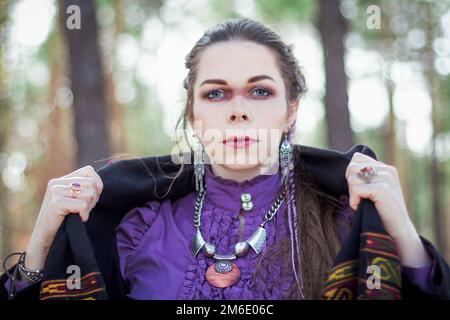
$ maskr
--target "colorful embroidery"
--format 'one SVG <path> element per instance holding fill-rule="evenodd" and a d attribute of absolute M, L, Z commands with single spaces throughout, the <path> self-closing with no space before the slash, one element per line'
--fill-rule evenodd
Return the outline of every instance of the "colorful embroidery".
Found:
<path fill-rule="evenodd" d="M 370 289 L 367 285 L 367 278 L 372 275 L 369 273 L 365 273 L 366 278 L 363 279 L 363 284 L 364 291 L 361 295 L 361 299 L 401 299 L 401 266 L 396 249 L 395 245 L 391 237 L 386 235 L 375 233 L 368 232 L 361 234 L 361 246 L 360 250 L 362 257 L 364 260 L 364 265 L 367 271 L 367 266 L 377 266 L 380 270 L 380 282 L 381 288 Z"/>
<path fill-rule="evenodd" d="M 368 232 L 360 234 L 360 258 L 337 264 L 330 270 L 330 274 L 325 282 L 322 299 L 331 300 L 356 299 L 401 299 L 401 265 L 397 254 L 395 245 L 389 236 L 383 234 Z M 370 288 L 368 284 L 373 276 L 378 276 L 380 287 Z M 379 274 L 368 272 L 367 267 L 374 266 L 373 270 L 380 270 Z"/>
<path fill-rule="evenodd" d="M 43 282 L 41 286 L 39 298 L 40 300 L 61 299 L 69 300 L 73 299 L 78 300 L 94 300 L 101 299 L 105 294 L 105 290 L 102 277 L 100 272 L 93 272 L 83 276 L 80 280 L 80 289 L 69 289 L 67 286 L 67 279 L 51 280 Z"/>
<path fill-rule="evenodd" d="M 329 276 L 325 283 L 323 296 L 322 299 L 331 300 L 350 300 L 355 299 L 355 293 L 357 288 L 358 282 L 358 269 L 359 265 L 358 260 L 352 260 L 337 265 L 332 268 Z"/>

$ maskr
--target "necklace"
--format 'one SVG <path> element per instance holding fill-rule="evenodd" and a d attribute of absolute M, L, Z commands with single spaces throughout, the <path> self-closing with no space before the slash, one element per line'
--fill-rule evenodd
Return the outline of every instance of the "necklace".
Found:
<path fill-rule="evenodd" d="M 204 200 L 206 193 L 206 187 L 198 193 L 195 206 L 194 221 L 194 225 L 196 228 L 196 232 L 192 240 L 191 247 L 195 258 L 202 249 L 207 257 L 211 257 L 215 259 L 215 263 L 209 266 L 206 273 L 206 280 L 213 286 L 219 288 L 223 288 L 234 285 L 240 278 L 241 273 L 237 265 L 232 261 L 247 254 L 251 247 L 257 255 L 261 252 L 266 242 L 266 231 L 264 225 L 274 217 L 284 200 L 285 191 L 283 190 L 265 215 L 263 220 L 257 229 L 247 240 L 235 243 L 233 254 L 217 254 L 215 245 L 205 241 L 201 232 L 201 214 Z"/>

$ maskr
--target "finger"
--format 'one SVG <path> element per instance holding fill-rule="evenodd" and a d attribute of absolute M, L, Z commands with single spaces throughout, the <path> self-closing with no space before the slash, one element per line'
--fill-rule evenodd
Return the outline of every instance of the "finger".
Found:
<path fill-rule="evenodd" d="M 384 171 L 377 171 L 377 173 L 370 181 L 371 184 L 374 184 L 382 182 L 388 183 L 394 190 L 395 185 L 397 184 L 396 179 L 391 173 L 392 172 Z M 351 174 L 347 180 L 349 185 L 349 186 L 355 184 L 368 184 L 356 174 L 352 174 L 352 176 Z"/>
<path fill-rule="evenodd" d="M 356 151 L 352 158 L 351 162 L 362 163 L 368 163 L 364 165 L 372 165 L 372 167 L 375 162 L 378 166 L 378 168 L 382 168 L 386 171 L 390 171 L 392 175 L 397 178 L 398 177 L 398 173 L 397 168 L 393 166 L 374 159 L 371 157 L 367 155 L 357 152 Z"/>
<path fill-rule="evenodd" d="M 103 189 L 103 184 L 102 180 L 98 174 L 95 170 L 90 164 L 86 166 L 72 172 L 67 175 L 63 176 L 62 178 L 74 177 L 78 176 L 87 177 L 91 177 L 95 178 L 97 186 L 97 189 L 100 195 Z"/>
<path fill-rule="evenodd" d="M 62 197 L 58 197 L 60 198 L 55 198 L 53 201 L 53 206 L 56 208 L 57 212 L 61 212 L 63 215 L 67 215 L 69 213 L 79 213 L 84 210 L 88 210 L 89 206 L 88 202 L 82 199 L 76 198 Z"/>
<path fill-rule="evenodd" d="M 356 161 L 367 162 L 378 163 L 379 161 L 369 156 L 359 152 L 355 152 L 352 157 L 351 161 L 356 160 Z"/>
<path fill-rule="evenodd" d="M 351 161 L 348 165 L 346 169 L 345 176 L 348 179 L 349 176 L 356 174 L 364 167 L 367 166 L 371 166 L 375 171 L 380 170 L 380 167 L 371 162 L 363 162 Z"/>
<path fill-rule="evenodd" d="M 394 178 L 399 185 L 400 183 L 400 181 L 397 169 L 393 166 L 391 165 L 387 165 L 387 163 L 384 167 L 383 165 L 383 169 L 391 174 Z"/>
<path fill-rule="evenodd" d="M 82 222 L 84 222 L 88 221 L 90 212 L 90 210 L 83 210 L 79 212 L 79 214 L 82 220 Z"/>
<path fill-rule="evenodd" d="M 369 183 L 371 184 L 356 184 L 351 186 L 349 190 L 349 206 L 355 210 L 357 210 L 358 206 L 362 199 L 369 199 L 375 203 L 379 202 L 384 193 L 389 192 L 389 186 L 383 182 L 375 184 Z"/>
<path fill-rule="evenodd" d="M 52 186 L 51 192 L 53 196 L 61 197 L 76 198 L 81 199 L 87 201 L 91 205 L 95 204 L 97 201 L 98 197 L 96 189 L 90 184 L 85 184 L 87 185 L 82 186 L 82 189 L 78 195 L 74 196 L 73 197 L 70 188 L 66 185 L 56 185 Z"/>
<path fill-rule="evenodd" d="M 61 197 L 57 199 L 55 206 L 57 210 L 62 213 L 63 217 L 69 214 L 79 214 L 83 222 L 87 221 L 89 217 L 90 207 L 88 202 L 84 200 L 76 198 Z"/>
<path fill-rule="evenodd" d="M 57 185 L 61 185 L 66 186 L 67 189 L 69 193 L 63 195 L 70 196 L 70 190 L 68 187 L 73 183 L 78 183 L 81 185 L 82 189 L 94 188 L 96 191 L 96 196 L 95 201 L 96 203 L 101 192 L 101 189 L 99 192 L 95 177 L 71 177 L 69 178 L 63 178 L 53 179 L 49 182 L 49 186 L 51 187 Z"/>

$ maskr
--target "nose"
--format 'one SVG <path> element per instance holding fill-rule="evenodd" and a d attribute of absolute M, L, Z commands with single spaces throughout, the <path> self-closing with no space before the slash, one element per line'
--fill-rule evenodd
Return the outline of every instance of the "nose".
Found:
<path fill-rule="evenodd" d="M 246 109 L 244 108 L 242 103 L 239 102 L 238 101 L 230 112 L 228 116 L 228 119 L 230 123 L 234 123 L 245 122 L 250 121 L 250 115 Z"/>
<path fill-rule="evenodd" d="M 244 121 L 248 121 L 249 118 L 247 114 L 243 112 L 236 110 L 231 113 L 229 118 L 231 122 L 237 122 Z"/>

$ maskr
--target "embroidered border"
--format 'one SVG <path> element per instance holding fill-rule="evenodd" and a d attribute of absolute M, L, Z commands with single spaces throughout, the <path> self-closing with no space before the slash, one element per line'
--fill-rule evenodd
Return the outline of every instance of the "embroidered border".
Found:
<path fill-rule="evenodd" d="M 350 300 L 355 299 L 356 295 L 358 280 L 358 268 L 359 264 L 358 260 L 352 260 L 341 263 L 335 266 L 330 270 L 330 274 L 325 282 L 322 299 L 329 300 Z"/>
<path fill-rule="evenodd" d="M 401 266 L 394 242 L 390 236 L 371 232 L 361 233 L 360 258 L 343 262 L 335 266 L 331 269 L 328 277 L 325 282 L 322 297 L 322 299 L 329 300 L 362 299 L 401 299 Z M 360 262 L 366 268 L 371 265 L 379 267 L 380 271 L 380 288 L 369 289 L 367 285 L 367 280 L 371 274 L 367 273 L 359 274 Z"/>
<path fill-rule="evenodd" d="M 380 269 L 380 280 L 381 288 L 377 289 L 369 289 L 366 284 L 367 276 L 362 279 L 365 291 L 361 293 L 360 299 L 401 299 L 401 266 L 395 244 L 390 236 L 376 233 L 366 232 L 361 235 L 361 246 L 360 251 L 366 267 L 371 265 L 376 266 Z"/>
<path fill-rule="evenodd" d="M 67 286 L 67 279 L 50 280 L 42 283 L 39 296 L 39 300 L 61 299 L 70 300 L 92 300 L 103 299 L 105 294 L 105 290 L 101 273 L 99 272 L 93 272 L 83 276 L 80 280 L 80 289 L 69 289 Z"/>

